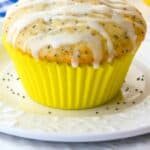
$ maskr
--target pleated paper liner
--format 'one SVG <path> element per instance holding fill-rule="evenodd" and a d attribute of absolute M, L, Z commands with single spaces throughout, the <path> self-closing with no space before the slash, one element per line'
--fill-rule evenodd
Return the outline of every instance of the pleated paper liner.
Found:
<path fill-rule="evenodd" d="M 121 87 L 127 73 L 130 65 L 133 58 L 133 54 L 129 54 L 118 59 L 115 59 L 111 64 L 109 63 L 102 64 L 98 69 L 95 69 L 91 66 L 83 66 L 75 68 L 67 64 L 61 64 L 46 62 L 47 61 L 36 60 L 33 58 L 20 52 L 20 51 L 13 48 L 6 42 L 3 37 L 3 42 L 5 47 L 10 55 L 13 61 L 18 74 L 20 77 L 23 85 L 28 95 L 35 101 L 46 106 L 62 109 L 82 109 L 89 108 L 104 104 L 113 98 L 119 91 Z"/>

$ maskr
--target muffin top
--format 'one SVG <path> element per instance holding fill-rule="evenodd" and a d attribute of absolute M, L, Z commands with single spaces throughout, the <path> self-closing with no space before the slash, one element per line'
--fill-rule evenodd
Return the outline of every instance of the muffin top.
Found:
<path fill-rule="evenodd" d="M 67 63 L 75 67 L 79 65 L 93 65 L 96 69 L 102 62 L 111 62 L 112 60 L 132 52 L 134 54 L 138 48 L 140 44 L 144 38 L 146 30 L 146 24 L 142 15 L 137 9 L 129 4 L 124 0 L 22 0 L 17 3 L 8 10 L 6 17 L 4 21 L 3 30 L 3 36 L 9 44 L 10 44 L 15 48 L 30 56 L 38 59 L 45 60 L 51 62 L 63 63 Z"/>

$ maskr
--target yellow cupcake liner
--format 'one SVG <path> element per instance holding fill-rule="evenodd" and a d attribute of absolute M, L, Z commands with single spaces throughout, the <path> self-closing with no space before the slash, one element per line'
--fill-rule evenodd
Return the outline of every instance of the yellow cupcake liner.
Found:
<path fill-rule="evenodd" d="M 25 89 L 28 95 L 35 101 L 46 106 L 62 109 L 80 109 L 89 108 L 101 105 L 107 102 L 117 95 L 118 91 L 119 92 L 131 62 L 133 58 L 133 54 L 129 54 L 120 58 L 114 60 L 111 64 L 109 63 L 102 64 L 98 69 L 95 69 L 91 66 L 82 66 L 75 68 L 67 64 L 60 64 L 48 62 L 41 60 L 37 60 L 25 54 L 14 48 L 6 42 L 3 37 L 3 43 L 5 47 L 10 55 L 14 63 L 14 65 Z"/>

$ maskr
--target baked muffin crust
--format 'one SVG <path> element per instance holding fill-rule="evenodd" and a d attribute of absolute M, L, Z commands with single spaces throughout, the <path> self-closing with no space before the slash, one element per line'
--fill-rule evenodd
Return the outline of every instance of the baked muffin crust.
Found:
<path fill-rule="evenodd" d="M 140 12 L 135 8 L 123 0 L 54 0 L 25 0 L 19 2 L 12 7 L 8 12 L 4 22 L 3 29 L 3 35 L 6 39 L 9 44 L 26 54 L 39 59 L 45 60 L 51 62 L 66 63 L 70 64 L 75 67 L 85 64 L 92 65 L 96 68 L 102 63 L 107 61 L 111 61 L 126 54 L 131 52 L 134 54 L 143 40 L 145 35 L 146 29 L 146 24 Z"/>

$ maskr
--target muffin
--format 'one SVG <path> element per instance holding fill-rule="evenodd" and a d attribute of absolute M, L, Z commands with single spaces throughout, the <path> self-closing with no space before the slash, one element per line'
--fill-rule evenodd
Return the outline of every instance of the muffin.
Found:
<path fill-rule="evenodd" d="M 130 65 L 137 50 L 144 38 L 146 30 L 146 24 L 142 15 L 138 10 L 123 0 L 45 0 L 26 0 L 24 1 L 20 1 L 10 8 L 4 21 L 3 28 L 3 33 L 2 37 L 3 43 L 12 60 L 26 92 L 33 100 L 43 105 L 55 108 L 66 109 L 80 109 L 96 107 L 105 103 L 111 100 L 118 94 L 127 73 Z"/>

